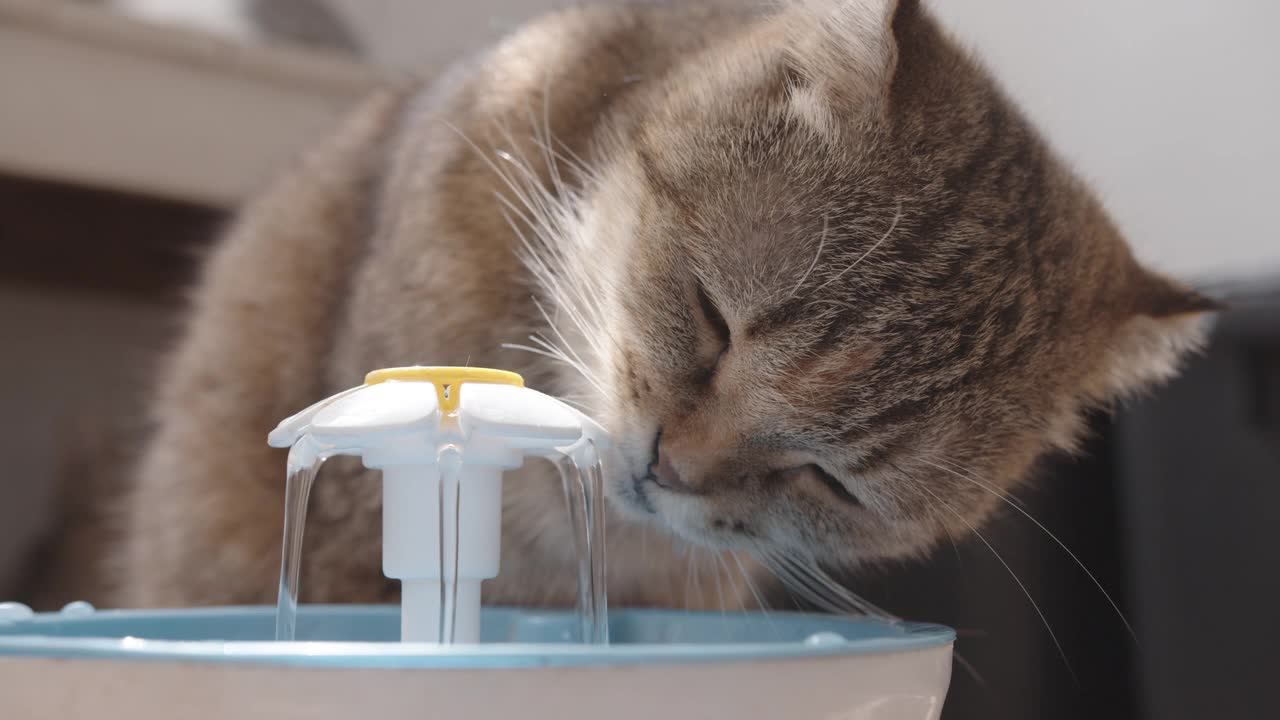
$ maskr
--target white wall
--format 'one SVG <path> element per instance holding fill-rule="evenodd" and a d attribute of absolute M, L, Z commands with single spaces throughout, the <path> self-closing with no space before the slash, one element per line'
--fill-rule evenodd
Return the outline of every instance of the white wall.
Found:
<path fill-rule="evenodd" d="M 950 27 L 986 60 L 1074 166 L 1095 184 L 1142 256 L 1154 265 L 1198 281 L 1280 275 L 1280 236 L 1269 216 L 1280 195 L 1280 43 L 1273 39 L 1280 24 L 1280 3 L 1255 0 L 934 0 L 930 3 Z M 401 67 L 438 62 L 489 40 L 546 9 L 566 4 L 565 0 L 328 0 L 354 27 L 378 63 Z M 219 0 L 186 1 L 202 6 Z M 220 0 L 236 6 L 246 0 Z"/>
<path fill-rule="evenodd" d="M 951 28 L 976 48 L 1062 152 L 1098 188 L 1143 258 L 1182 276 L 1210 279 L 1280 274 L 1280 235 L 1273 215 L 1280 202 L 1280 118 L 1280 4 L 1258 0 L 934 0 L 933 5 Z"/>
<path fill-rule="evenodd" d="M 1280 3 L 1252 0 L 933 0 L 931 5 L 951 29 L 980 55 L 1041 125 L 1060 152 L 1096 186 L 1144 259 L 1171 272 L 1200 280 L 1280 274 L 1280 235 L 1271 216 L 1280 201 L 1280 58 Z M 381 61 L 401 65 L 449 55 L 543 10 L 563 3 L 554 0 L 472 0 L 462 3 L 409 0 L 333 0 L 373 39 Z"/>

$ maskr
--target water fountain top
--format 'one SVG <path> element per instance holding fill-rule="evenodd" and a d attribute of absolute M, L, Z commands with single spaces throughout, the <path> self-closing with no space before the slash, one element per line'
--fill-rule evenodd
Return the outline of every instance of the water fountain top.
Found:
<path fill-rule="evenodd" d="M 411 367 L 379 370 L 369 373 L 364 384 L 321 401 L 281 422 L 267 439 L 273 447 L 290 447 L 285 533 L 280 600 L 281 640 L 291 637 L 296 604 L 301 531 L 309 485 L 319 462 L 332 455 L 358 455 L 368 468 L 383 470 L 383 569 L 385 576 L 402 580 L 402 640 L 476 642 L 479 636 L 480 581 L 497 576 L 501 530 L 501 487 L 503 471 L 519 467 L 527 456 L 568 457 L 577 471 L 596 464 L 598 450 L 609 442 L 604 430 L 585 415 L 557 399 L 528 388 L 519 374 L 483 368 Z M 602 541 L 592 552 L 603 553 Z"/>

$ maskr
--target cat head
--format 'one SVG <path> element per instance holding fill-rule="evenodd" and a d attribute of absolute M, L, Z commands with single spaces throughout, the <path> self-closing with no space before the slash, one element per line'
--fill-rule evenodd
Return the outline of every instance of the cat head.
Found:
<path fill-rule="evenodd" d="M 612 465 L 608 488 L 618 507 L 711 546 L 805 555 L 843 565 L 922 552 L 950 531 L 961 535 L 981 522 L 1042 453 L 1072 448 L 1082 432 L 1082 413 L 1171 377 L 1184 353 L 1200 343 L 1209 300 L 1140 266 L 1100 203 L 1062 164 L 984 70 L 947 38 L 916 3 L 878 0 L 809 0 L 789 3 L 654 83 L 612 130 L 607 158 L 579 202 L 580 232 L 592 249 L 580 284 L 564 283 L 552 293 L 563 310 L 589 316 L 590 337 L 577 343 L 579 361 L 593 378 L 591 408 L 616 436 L 620 459 Z"/>

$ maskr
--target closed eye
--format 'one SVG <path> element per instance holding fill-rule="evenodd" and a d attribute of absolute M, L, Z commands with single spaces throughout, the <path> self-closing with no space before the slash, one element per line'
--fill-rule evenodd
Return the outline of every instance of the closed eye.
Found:
<path fill-rule="evenodd" d="M 817 478 L 835 495 L 841 500 L 858 507 L 863 507 L 863 503 L 837 478 L 816 464 L 811 464 L 805 467 Z"/>
<path fill-rule="evenodd" d="M 727 322 L 700 282 L 696 289 L 696 297 L 705 327 L 699 335 L 698 348 L 699 369 L 699 382 L 710 382 L 721 359 L 729 349 L 731 341 L 731 333 Z"/>
<path fill-rule="evenodd" d="M 869 472 L 889 463 L 897 451 L 898 445 L 895 441 L 877 445 L 864 453 L 856 462 L 847 467 L 848 471 L 856 474 Z"/>

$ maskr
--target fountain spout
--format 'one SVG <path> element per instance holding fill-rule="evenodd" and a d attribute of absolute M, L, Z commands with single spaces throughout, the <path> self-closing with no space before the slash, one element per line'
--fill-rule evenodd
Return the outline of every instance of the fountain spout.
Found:
<path fill-rule="evenodd" d="M 524 387 L 522 378 L 514 373 L 476 368 L 408 367 L 370 372 L 364 385 L 339 393 L 283 421 L 268 437 L 269 445 L 292 448 L 290 468 L 308 467 L 330 455 L 357 455 L 368 468 L 383 471 L 383 574 L 402 581 L 401 638 L 402 642 L 479 643 L 480 584 L 499 573 L 503 471 L 519 467 L 527 456 L 566 456 L 579 467 L 608 445 L 608 437 L 598 424 L 557 399 Z M 289 639 L 296 610 L 298 553 L 305 508 L 305 491 L 297 508 L 291 503 L 286 519 L 277 638 Z M 585 564 L 600 570 L 578 581 L 592 584 L 589 589 L 580 588 L 579 597 L 603 595 L 603 516 L 598 481 L 580 486 L 590 502 L 589 512 L 579 514 L 589 525 L 580 535 L 600 538 L 585 545 L 594 556 Z M 604 608 L 602 598 L 589 609 L 593 615 Z"/>

